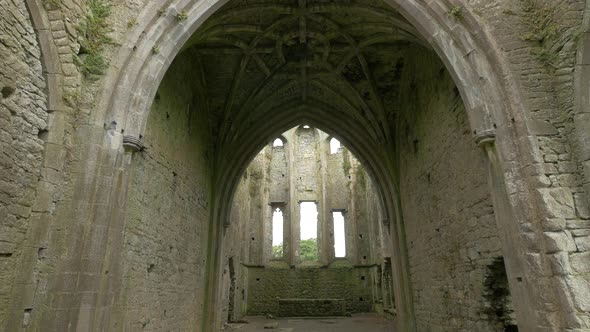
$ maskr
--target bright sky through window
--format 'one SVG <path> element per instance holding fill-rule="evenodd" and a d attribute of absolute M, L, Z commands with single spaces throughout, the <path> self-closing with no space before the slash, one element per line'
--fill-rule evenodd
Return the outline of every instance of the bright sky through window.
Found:
<path fill-rule="evenodd" d="M 283 212 L 279 209 L 278 208 L 273 212 L 272 223 L 272 230 L 273 234 L 272 239 L 272 245 L 274 246 L 278 245 L 282 245 L 283 241 Z"/>
<path fill-rule="evenodd" d="M 272 146 L 274 147 L 278 147 L 283 146 L 283 142 L 280 138 L 276 138 L 278 139 L 275 139 Z"/>
<path fill-rule="evenodd" d="M 333 212 L 334 232 L 334 241 L 335 257 L 346 257 L 345 238 L 345 231 L 344 218 L 342 212 Z"/>
<path fill-rule="evenodd" d="M 300 207 L 300 240 L 313 239 L 317 239 L 317 215 L 318 217 L 317 207 L 315 202 L 301 202 Z"/>
<path fill-rule="evenodd" d="M 334 154 L 338 153 L 339 148 L 341 147 L 341 143 L 335 138 L 332 138 L 330 141 L 330 154 Z"/>

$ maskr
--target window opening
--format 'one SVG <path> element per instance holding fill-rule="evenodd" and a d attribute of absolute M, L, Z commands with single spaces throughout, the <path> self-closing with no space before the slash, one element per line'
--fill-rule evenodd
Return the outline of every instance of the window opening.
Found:
<path fill-rule="evenodd" d="M 283 141 L 279 138 L 276 138 L 273 142 L 273 147 L 280 147 L 284 146 L 284 145 Z"/>
<path fill-rule="evenodd" d="M 283 233 L 284 221 L 283 212 L 278 208 L 276 208 L 273 213 L 272 220 L 272 258 L 283 258 Z"/>
<path fill-rule="evenodd" d="M 334 211 L 336 212 L 332 212 L 333 217 L 334 231 L 334 247 L 335 257 L 339 258 L 346 257 L 345 234 L 345 229 L 344 218 L 343 213 L 339 211 Z"/>
<path fill-rule="evenodd" d="M 330 154 L 334 154 L 338 153 L 340 148 L 341 148 L 341 144 L 336 138 L 332 138 L 330 141 Z"/>
<path fill-rule="evenodd" d="M 318 216 L 317 203 L 313 202 L 300 202 L 300 245 L 299 256 L 302 261 L 317 261 L 319 257 L 318 253 L 317 232 Z"/>

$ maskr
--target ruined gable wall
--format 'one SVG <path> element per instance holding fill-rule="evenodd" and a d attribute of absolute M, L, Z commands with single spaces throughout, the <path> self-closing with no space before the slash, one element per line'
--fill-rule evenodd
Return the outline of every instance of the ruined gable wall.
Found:
<path fill-rule="evenodd" d="M 225 232 L 225 257 L 240 257 L 243 268 L 237 276 L 238 292 L 244 290 L 244 296 L 234 294 L 234 312 L 238 311 L 242 314 L 285 314 L 279 308 L 277 298 L 296 298 L 317 299 L 326 298 L 345 299 L 347 312 L 363 312 L 372 311 L 377 297 L 375 287 L 379 282 L 380 275 L 376 266 L 382 261 L 379 210 L 375 190 L 359 161 L 344 147 L 338 154 L 329 154 L 329 135 L 316 129 L 297 127 L 283 134 L 287 144 L 283 147 L 273 147 L 269 144 L 254 158 L 240 181 L 233 201 L 232 222 Z M 328 266 L 320 267 L 324 262 L 298 265 L 296 261 L 290 262 L 290 236 L 291 222 L 299 223 L 298 217 L 294 220 L 285 219 L 285 255 L 283 259 L 273 260 L 267 254 L 262 260 L 257 253 L 271 242 L 272 232 L 270 221 L 273 215 L 260 213 L 273 202 L 287 202 L 285 213 L 299 208 L 298 200 L 303 199 L 318 199 L 318 212 L 325 215 L 319 222 L 318 229 L 326 235 L 319 244 L 327 257 L 320 255 L 326 262 Z M 334 261 L 333 250 L 333 229 L 331 209 L 346 209 L 347 259 Z M 224 272 L 223 318 L 228 313 L 231 282 L 227 268 Z M 291 164 L 284 162 L 288 159 L 296 161 Z M 295 268 L 290 268 L 288 264 L 297 264 Z"/>

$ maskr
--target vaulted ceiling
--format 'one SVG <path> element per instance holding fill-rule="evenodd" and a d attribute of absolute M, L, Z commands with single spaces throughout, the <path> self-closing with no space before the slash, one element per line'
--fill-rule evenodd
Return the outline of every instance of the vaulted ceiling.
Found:
<path fill-rule="evenodd" d="M 201 82 L 215 135 L 221 144 L 239 140 L 243 129 L 265 120 L 268 112 L 294 112 L 312 109 L 316 112 L 329 114 L 336 121 L 354 121 L 366 128 L 367 132 L 376 143 L 390 140 L 391 131 L 387 124 L 395 114 L 399 80 L 406 59 L 404 50 L 411 46 L 431 50 L 407 21 L 381 0 L 232 0 L 210 17 L 184 46 L 184 52 L 190 52 L 202 69 Z"/>

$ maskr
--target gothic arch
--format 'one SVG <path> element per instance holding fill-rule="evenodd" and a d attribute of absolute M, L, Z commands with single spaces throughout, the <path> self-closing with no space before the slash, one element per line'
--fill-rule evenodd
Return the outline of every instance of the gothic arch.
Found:
<path fill-rule="evenodd" d="M 505 175 L 517 176 L 526 163 L 539 160 L 521 160 L 537 149 L 526 124 L 526 116 L 518 92 L 507 68 L 495 51 L 496 47 L 473 17 L 466 13 L 463 22 L 457 22 L 447 14 L 446 9 L 433 4 L 424 4 L 420 1 L 386 0 L 388 4 L 404 16 L 436 52 L 451 73 L 465 103 L 471 129 L 478 142 L 485 144 L 492 143 L 500 161 L 500 182 L 504 181 Z M 172 61 L 199 27 L 228 1 L 175 0 L 171 2 L 163 18 L 159 17 L 160 4 L 152 3 L 138 16 L 139 25 L 127 36 L 126 41 L 114 60 L 93 120 L 95 125 L 116 124 L 117 130 L 109 139 L 113 147 L 119 147 L 123 134 L 140 138 L 144 130 L 150 106 L 161 81 Z M 302 108 L 293 103 L 280 106 L 291 111 L 265 120 L 265 125 L 249 128 L 239 154 L 233 155 L 225 163 L 238 166 L 223 168 L 214 185 L 220 190 L 214 203 L 213 220 L 216 225 L 225 224 L 229 210 L 226 206 L 233 196 L 238 178 L 254 155 L 273 137 L 296 124 L 304 122 L 316 125 L 329 133 L 343 138 L 342 142 L 362 161 L 380 186 L 382 197 L 389 197 L 384 204 L 397 236 L 394 245 L 397 253 L 394 264 L 396 271 L 396 294 L 400 312 L 402 330 L 410 330 L 414 328 L 403 226 L 401 222 L 399 203 L 396 199 L 397 184 L 391 174 L 394 166 L 387 157 L 379 154 L 364 142 L 374 139 L 354 122 L 336 127 L 317 117 L 313 111 L 326 106 L 311 102 Z M 207 269 L 212 274 L 208 279 L 213 287 L 207 287 L 209 303 L 216 299 L 217 285 L 215 273 L 219 267 L 218 258 L 221 252 L 220 240 L 210 241 Z M 507 249 L 508 276 L 520 276 L 521 253 Z M 495 195 L 504 196 L 515 207 L 526 207 L 527 194 L 513 195 L 512 191 L 502 187 Z M 509 231 L 515 230 L 517 216 L 508 208 L 507 214 L 510 218 L 500 221 L 510 226 Z M 211 326 L 215 320 L 214 305 L 210 305 L 205 316 L 210 318 L 203 326 Z M 527 289 L 521 287 L 516 289 L 516 297 L 526 298 Z M 179 12 L 186 12 L 187 20 L 180 22 L 175 18 Z M 213 239 L 220 239 L 224 228 L 217 227 Z M 523 314 L 527 315 L 534 309 L 521 307 Z M 156 55 L 152 50 L 156 47 L 160 50 Z"/>

